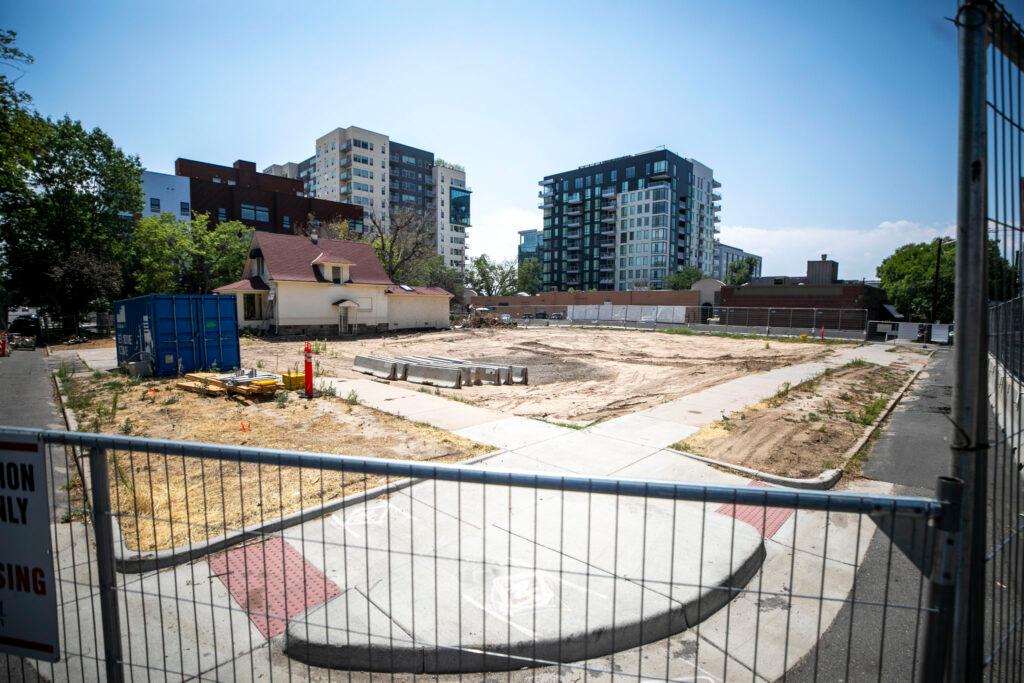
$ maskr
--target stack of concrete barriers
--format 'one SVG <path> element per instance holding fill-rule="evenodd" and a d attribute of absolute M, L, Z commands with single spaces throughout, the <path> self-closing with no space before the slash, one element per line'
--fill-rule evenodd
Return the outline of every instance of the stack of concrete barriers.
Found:
<path fill-rule="evenodd" d="M 528 384 L 528 369 L 524 366 L 492 364 L 437 356 L 405 356 L 395 357 L 373 356 L 356 356 L 353 363 L 353 370 L 387 380 L 401 380 L 422 384 L 450 388 L 460 388 L 465 385 L 495 384 Z"/>

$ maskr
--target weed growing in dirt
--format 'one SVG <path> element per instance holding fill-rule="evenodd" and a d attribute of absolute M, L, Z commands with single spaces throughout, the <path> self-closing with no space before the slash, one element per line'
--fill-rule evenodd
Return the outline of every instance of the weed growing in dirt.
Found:
<path fill-rule="evenodd" d="M 878 417 L 884 409 L 889 401 L 884 397 L 877 397 L 866 404 L 858 413 L 849 412 L 845 415 L 849 421 L 866 426 L 871 425 Z"/>
<path fill-rule="evenodd" d="M 871 367 L 876 365 L 862 359 L 855 359 L 848 362 L 842 366 L 845 369 L 850 369 Z"/>
<path fill-rule="evenodd" d="M 126 435 L 131 435 L 135 429 L 135 425 L 130 417 L 125 419 L 119 428 L 119 433 Z"/>
<path fill-rule="evenodd" d="M 589 425 L 572 422 L 562 421 L 547 421 L 551 424 L 570 429 L 576 430 L 580 430 L 584 429 Z"/>
<path fill-rule="evenodd" d="M 97 370 L 92 373 L 92 379 L 95 380 L 99 380 L 103 378 L 104 377 L 104 373 L 100 371 Z"/>
<path fill-rule="evenodd" d="M 654 330 L 660 333 L 692 336 L 696 335 L 711 336 L 734 339 L 749 340 L 753 338 L 762 338 L 772 341 L 783 343 L 794 343 L 815 344 L 827 346 L 852 344 L 851 340 L 833 339 L 822 339 L 809 337 L 805 339 L 790 337 L 743 334 L 724 332 L 709 332 L 699 331 L 686 327 L 675 328 L 658 329 Z M 604 330 L 617 328 L 601 328 Z"/>
<path fill-rule="evenodd" d="M 274 396 L 274 401 L 278 408 L 284 408 L 289 401 L 289 397 L 288 392 L 281 390 L 283 391 L 277 391 Z"/>
<path fill-rule="evenodd" d="M 350 405 L 359 405 L 360 401 L 358 393 L 353 389 L 347 395 L 345 399 L 346 403 Z"/>
<path fill-rule="evenodd" d="M 175 395 L 171 395 L 164 399 L 162 402 L 163 405 L 173 405 L 179 401 L 179 397 Z"/>
<path fill-rule="evenodd" d="M 322 396 L 337 397 L 337 388 L 333 383 L 327 382 L 322 382 L 315 386 L 315 395 Z"/>
<path fill-rule="evenodd" d="M 258 359 L 256 363 L 256 368 L 259 369 L 263 369 L 264 367 L 264 362 L 262 359 Z"/>
<path fill-rule="evenodd" d="M 767 402 L 771 407 L 778 407 L 786 400 L 791 390 L 791 386 L 789 382 L 784 382 L 780 388 Z"/>
<path fill-rule="evenodd" d="M 62 360 L 56 372 L 58 381 L 62 384 L 66 383 L 70 379 L 73 374 L 73 370 L 70 364 Z"/>

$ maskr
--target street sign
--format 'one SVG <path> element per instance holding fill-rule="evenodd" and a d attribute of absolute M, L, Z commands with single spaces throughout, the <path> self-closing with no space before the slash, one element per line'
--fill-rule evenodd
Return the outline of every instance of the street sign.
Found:
<path fill-rule="evenodd" d="M 46 460 L 43 445 L 35 440 L 6 437 L 0 443 L 0 574 L 0 652 L 49 661 L 58 661 L 59 655 L 56 585 L 52 558 Z"/>

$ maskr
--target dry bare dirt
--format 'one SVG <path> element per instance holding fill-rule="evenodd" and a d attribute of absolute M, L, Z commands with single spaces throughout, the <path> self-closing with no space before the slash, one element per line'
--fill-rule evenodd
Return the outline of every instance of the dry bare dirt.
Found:
<path fill-rule="evenodd" d="M 121 377 L 104 375 L 92 378 L 79 377 L 72 380 L 70 401 L 82 430 L 247 446 L 439 462 L 455 462 L 489 452 L 493 449 L 439 429 L 398 418 L 337 397 L 321 397 L 308 402 L 292 392 L 286 404 L 273 401 L 249 404 L 225 397 L 205 397 L 175 389 L 173 380 L 133 382 Z M 112 452 L 111 457 L 111 497 L 118 514 L 125 541 L 132 550 L 154 550 L 196 542 L 386 483 L 384 478 L 362 474 L 233 463 L 140 452 Z"/>
<path fill-rule="evenodd" d="M 774 474 L 792 477 L 813 477 L 825 470 L 845 466 L 844 457 L 920 363 L 899 361 L 887 367 L 855 361 L 791 388 L 785 388 L 772 398 L 730 415 L 705 427 L 682 442 L 674 445 L 677 449 Z"/>
<path fill-rule="evenodd" d="M 366 377 L 350 370 L 354 356 L 363 354 L 396 355 L 433 355 L 528 366 L 530 385 L 483 385 L 439 392 L 466 402 L 511 414 L 558 421 L 588 422 L 634 412 L 747 374 L 818 359 L 832 352 L 832 347 L 814 343 L 798 343 L 649 332 L 550 327 L 546 328 L 468 329 L 327 342 L 327 351 L 316 356 L 317 372 L 334 377 Z M 302 341 L 246 339 L 241 343 L 243 364 L 260 364 L 269 371 L 283 371 L 302 362 Z"/>

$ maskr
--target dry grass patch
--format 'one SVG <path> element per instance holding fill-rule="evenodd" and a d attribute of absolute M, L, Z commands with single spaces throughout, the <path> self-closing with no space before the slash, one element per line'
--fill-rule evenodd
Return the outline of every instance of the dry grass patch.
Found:
<path fill-rule="evenodd" d="M 677 449 L 783 476 L 794 477 L 813 477 L 825 470 L 842 467 L 844 456 L 863 434 L 866 426 L 874 422 L 913 371 L 905 365 L 880 366 L 862 361 L 854 361 L 836 370 L 829 370 L 796 386 L 784 385 L 773 397 L 705 427 L 684 441 L 673 445 Z"/>
<path fill-rule="evenodd" d="M 282 392 L 274 402 L 250 403 L 222 397 L 206 397 L 175 390 L 173 380 L 138 382 L 115 376 L 66 378 L 62 383 L 83 430 L 266 448 L 438 462 L 456 462 L 489 452 L 491 448 L 438 429 L 383 413 L 359 404 L 358 396 L 324 396 L 310 401 Z M 126 542 L 130 549 L 144 551 L 180 546 L 272 520 L 286 514 L 387 483 L 383 477 L 315 469 L 247 464 L 161 454 L 119 451 L 110 455 L 112 497 Z"/>

